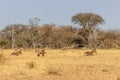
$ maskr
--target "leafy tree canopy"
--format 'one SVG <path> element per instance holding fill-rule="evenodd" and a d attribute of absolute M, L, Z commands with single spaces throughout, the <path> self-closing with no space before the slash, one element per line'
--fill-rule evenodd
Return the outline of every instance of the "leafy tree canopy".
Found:
<path fill-rule="evenodd" d="M 96 14 L 90 13 L 81 13 L 77 14 L 72 17 L 72 21 L 74 24 L 78 24 L 82 26 L 83 27 L 95 27 L 100 24 L 103 24 L 104 22 L 103 18 L 100 16 Z"/>

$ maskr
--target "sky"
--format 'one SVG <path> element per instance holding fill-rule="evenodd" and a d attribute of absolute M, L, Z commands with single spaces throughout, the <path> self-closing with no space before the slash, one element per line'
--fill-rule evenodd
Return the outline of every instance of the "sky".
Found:
<path fill-rule="evenodd" d="M 0 0 L 0 29 L 2 29 L 6 27 L 7 25 L 14 24 L 28 24 L 28 22 L 30 18 L 39 17 L 41 21 L 40 20 L 40 25 L 46 24 L 50 24 L 52 23 L 58 25 L 74 25 L 71 21 L 71 17 L 75 15 L 75 14 L 82 13 L 86 13 L 91 12 L 99 15 L 105 20 L 105 24 L 103 25 L 101 25 L 97 26 L 101 29 L 120 29 L 120 0 Z"/>

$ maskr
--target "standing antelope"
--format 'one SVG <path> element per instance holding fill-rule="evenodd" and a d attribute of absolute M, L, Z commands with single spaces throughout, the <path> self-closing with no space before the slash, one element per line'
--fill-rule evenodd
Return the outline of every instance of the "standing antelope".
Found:
<path fill-rule="evenodd" d="M 84 52 L 84 55 L 87 56 L 93 56 L 94 53 L 98 53 L 97 52 L 95 48 L 93 50 Z"/>

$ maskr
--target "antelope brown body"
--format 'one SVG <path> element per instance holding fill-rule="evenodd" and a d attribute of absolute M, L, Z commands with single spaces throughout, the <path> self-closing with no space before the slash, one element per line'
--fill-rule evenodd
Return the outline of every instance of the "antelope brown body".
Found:
<path fill-rule="evenodd" d="M 46 54 L 45 49 L 42 49 L 42 50 L 38 52 L 37 56 L 41 56 L 39 55 L 45 56 L 45 52 Z"/>
<path fill-rule="evenodd" d="M 96 51 L 96 49 L 92 49 L 94 50 L 84 52 L 84 55 L 87 56 L 93 56 L 94 53 L 98 53 Z"/>

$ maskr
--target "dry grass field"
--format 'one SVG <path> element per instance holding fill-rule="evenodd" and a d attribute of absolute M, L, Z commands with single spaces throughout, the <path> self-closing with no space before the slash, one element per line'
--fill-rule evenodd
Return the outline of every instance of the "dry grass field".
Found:
<path fill-rule="evenodd" d="M 23 50 L 23 54 L 18 55 L 20 56 L 15 56 L 9 55 L 15 50 L 1 50 L 0 53 L 0 80 L 120 80 L 120 50 L 116 49 L 104 50 L 97 50 L 97 55 L 89 56 L 83 56 L 83 53 L 87 50 L 85 49 L 72 49 L 64 50 L 50 49 L 46 49 L 46 52 L 45 57 L 38 57 L 34 50 L 30 50 L 26 49 L 28 50 Z"/>

